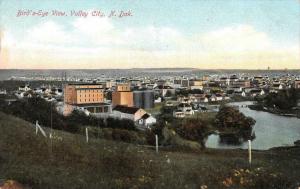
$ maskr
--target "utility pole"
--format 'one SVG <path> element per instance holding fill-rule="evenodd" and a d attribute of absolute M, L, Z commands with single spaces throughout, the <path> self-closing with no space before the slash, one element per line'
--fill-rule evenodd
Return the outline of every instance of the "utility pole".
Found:
<path fill-rule="evenodd" d="M 53 147 L 53 143 L 52 139 L 53 135 L 52 136 L 53 132 L 52 117 L 52 102 L 51 100 L 51 104 L 50 109 L 51 107 L 50 114 L 50 120 L 51 118 L 50 123 L 51 128 L 50 131 L 50 139 L 51 151 L 51 155 L 52 157 Z"/>

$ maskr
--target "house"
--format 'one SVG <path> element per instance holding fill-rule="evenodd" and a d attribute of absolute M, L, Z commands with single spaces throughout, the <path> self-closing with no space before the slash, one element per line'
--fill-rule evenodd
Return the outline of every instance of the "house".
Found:
<path fill-rule="evenodd" d="M 175 93 L 175 89 L 173 87 L 164 85 L 159 85 L 154 88 L 155 92 L 159 94 L 159 95 L 163 97 L 171 95 L 174 95 Z"/>
<path fill-rule="evenodd" d="M 174 105 L 171 101 L 167 101 L 165 104 L 165 106 L 174 106 Z"/>
<path fill-rule="evenodd" d="M 29 85 L 21 85 L 23 86 L 19 86 L 19 91 L 26 92 L 32 89 L 30 87 Z"/>
<path fill-rule="evenodd" d="M 283 89 L 283 85 L 279 83 L 274 83 L 272 86 L 273 89 L 275 90 L 279 90 Z"/>
<path fill-rule="evenodd" d="M 127 119 L 131 120 L 135 122 L 142 118 L 143 115 L 147 113 L 146 111 L 141 108 L 134 107 L 130 107 L 119 105 L 118 105 L 114 107 L 112 111 L 113 117 L 121 119 Z"/>
<path fill-rule="evenodd" d="M 208 99 L 205 94 L 190 94 L 189 97 L 191 102 L 197 103 L 198 102 L 208 102 Z"/>
<path fill-rule="evenodd" d="M 162 99 L 163 98 L 159 97 L 155 99 L 154 102 L 155 103 L 161 103 L 162 101 Z"/>
<path fill-rule="evenodd" d="M 217 102 L 218 101 L 222 101 L 223 100 L 223 96 L 221 94 L 217 94 L 215 95 L 216 97 Z"/>
<path fill-rule="evenodd" d="M 234 95 L 238 96 L 242 96 L 245 97 L 246 95 L 245 91 L 236 91 L 235 90 Z"/>
<path fill-rule="evenodd" d="M 173 116 L 177 118 L 184 118 L 185 116 L 184 112 L 183 112 L 179 110 L 175 110 L 173 113 Z"/>
<path fill-rule="evenodd" d="M 156 119 L 152 116 L 149 114 L 147 113 L 145 114 L 137 121 L 138 125 L 145 126 L 143 127 L 150 128 L 148 127 L 156 123 Z"/>
<path fill-rule="evenodd" d="M 192 90 L 197 89 L 202 90 L 203 88 L 203 81 L 201 80 L 190 80 L 189 85 L 190 89 Z"/>
<path fill-rule="evenodd" d="M 206 97 L 202 97 L 204 98 L 200 98 L 199 101 L 200 102 L 204 102 L 205 103 L 209 102 L 209 99 Z"/>
<path fill-rule="evenodd" d="M 58 96 L 62 96 L 63 94 L 63 90 L 58 88 L 52 88 L 51 90 L 51 94 L 57 95 Z"/>
<path fill-rule="evenodd" d="M 223 99 L 223 96 L 220 94 L 214 94 L 210 96 L 209 99 L 211 102 L 220 101 L 224 100 Z"/>
<path fill-rule="evenodd" d="M 49 102 L 53 102 L 57 100 L 56 99 L 50 96 L 45 98 L 44 99 Z"/>
<path fill-rule="evenodd" d="M 191 99 L 187 97 L 181 96 L 180 95 L 177 99 L 178 102 L 182 103 L 186 103 L 187 104 L 191 103 Z"/>
<path fill-rule="evenodd" d="M 255 97 L 256 96 L 260 96 L 265 94 L 264 90 L 260 89 L 254 89 L 249 92 L 250 96 Z"/>
<path fill-rule="evenodd" d="M 44 91 L 40 88 L 35 88 L 33 89 L 34 93 L 42 94 L 43 92 Z"/>
<path fill-rule="evenodd" d="M 41 89 L 43 94 L 50 94 L 51 90 L 48 88 L 42 87 Z"/>
<path fill-rule="evenodd" d="M 151 125 L 156 123 L 156 119 L 141 108 L 134 107 L 130 107 L 118 105 L 112 109 L 112 117 L 120 119 L 127 119 L 131 120 L 136 123 L 135 124 L 139 126 L 143 126 L 147 128 Z"/>
<path fill-rule="evenodd" d="M 173 112 L 173 116 L 179 118 L 181 118 L 187 116 L 194 115 L 194 111 L 192 107 L 192 105 L 185 103 L 180 103 L 177 107 L 177 109 Z"/>
<path fill-rule="evenodd" d="M 25 92 L 16 92 L 15 95 L 18 99 L 20 99 L 24 97 Z"/>
<path fill-rule="evenodd" d="M 0 89 L 0 94 L 2 95 L 6 95 L 7 93 L 8 92 L 4 89 Z"/>

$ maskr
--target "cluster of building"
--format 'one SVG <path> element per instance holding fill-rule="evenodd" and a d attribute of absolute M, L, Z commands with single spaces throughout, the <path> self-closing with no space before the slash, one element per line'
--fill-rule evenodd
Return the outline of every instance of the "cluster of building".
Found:
<path fill-rule="evenodd" d="M 138 90 L 132 91 L 130 84 L 126 83 L 121 83 L 114 86 L 114 91 L 111 92 L 111 100 L 106 100 L 107 92 L 105 96 L 105 92 L 107 91 L 103 84 L 89 83 L 84 84 L 69 84 L 65 85 L 64 90 L 64 103 L 61 110 L 64 115 L 68 115 L 75 109 L 85 112 L 87 115 L 91 115 L 104 118 L 111 117 L 121 119 L 128 119 L 133 121 L 139 126 L 148 127 L 156 122 L 155 118 L 145 111 L 145 108 L 154 108 L 154 92 L 150 90 Z"/>
<path fill-rule="evenodd" d="M 279 77 L 260 76 L 256 76 L 250 77 L 233 75 L 227 76 L 220 76 L 205 76 L 200 80 L 181 78 L 174 80 L 174 87 L 177 89 L 186 89 L 192 91 L 197 89 L 200 92 L 196 93 L 190 93 L 184 96 L 177 96 L 177 107 L 173 114 L 174 116 L 180 118 L 192 115 L 196 112 L 201 111 L 217 111 L 218 108 L 216 108 L 210 105 L 204 105 L 210 102 L 226 101 L 238 96 L 251 98 L 265 95 L 269 93 L 276 93 L 281 90 L 292 88 L 300 88 L 300 81 L 298 77 L 294 77 L 287 75 Z"/>
<path fill-rule="evenodd" d="M 31 86 L 29 85 L 21 85 L 23 86 L 19 86 L 18 90 L 14 92 L 14 95 L 18 98 L 20 99 L 25 97 L 30 98 L 34 96 L 37 96 L 42 98 L 46 100 L 47 101 L 61 101 L 63 96 L 63 91 L 62 89 L 58 87 L 46 86 L 42 86 L 38 88 L 31 88 Z"/>
<path fill-rule="evenodd" d="M 237 96 L 244 97 L 251 97 L 262 96 L 271 93 L 276 93 L 281 90 L 292 88 L 300 88 L 300 81 L 299 76 L 292 76 L 287 74 L 279 76 L 255 76 L 239 74 L 239 75 L 231 74 L 233 75 L 213 75 L 197 77 L 198 76 L 183 77 L 171 77 L 158 78 L 140 77 L 130 78 L 122 77 L 115 79 L 104 78 L 93 80 L 93 79 L 81 81 L 77 81 L 72 83 L 66 77 L 63 81 L 67 81 L 62 87 L 44 86 L 32 89 L 29 85 L 20 86 L 15 94 L 18 98 L 31 97 L 36 94 L 48 101 L 55 101 L 57 106 L 57 110 L 63 114 L 68 115 L 75 109 L 85 112 L 86 114 L 104 118 L 111 117 L 122 119 L 129 119 L 133 121 L 138 125 L 148 127 L 156 122 L 155 117 L 146 111 L 155 107 L 155 104 L 164 102 L 165 106 L 175 106 L 173 116 L 181 118 L 192 115 L 196 112 L 203 111 L 216 111 L 216 108 L 209 104 L 216 102 L 230 100 Z"/>

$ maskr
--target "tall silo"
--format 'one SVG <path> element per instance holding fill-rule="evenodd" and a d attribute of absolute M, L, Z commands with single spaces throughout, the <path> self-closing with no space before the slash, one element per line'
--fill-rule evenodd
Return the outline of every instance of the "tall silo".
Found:
<path fill-rule="evenodd" d="M 154 91 L 150 90 L 146 90 L 144 91 L 143 92 L 144 101 L 143 99 L 144 104 L 143 105 L 145 109 L 153 108 L 154 106 Z"/>
<path fill-rule="evenodd" d="M 133 91 L 134 105 L 136 107 L 146 109 L 153 108 L 154 106 L 154 91 L 150 90 L 139 90 L 137 91 Z"/>

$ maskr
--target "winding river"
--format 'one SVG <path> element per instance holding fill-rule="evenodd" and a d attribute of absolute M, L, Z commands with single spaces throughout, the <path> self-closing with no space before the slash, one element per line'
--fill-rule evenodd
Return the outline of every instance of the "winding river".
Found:
<path fill-rule="evenodd" d="M 252 142 L 252 148 L 262 150 L 268 149 L 273 147 L 284 146 L 290 146 L 294 145 L 294 141 L 299 140 L 300 138 L 300 119 L 292 117 L 286 117 L 273 114 L 266 112 L 252 110 L 245 106 L 254 103 L 249 101 L 241 102 L 228 103 L 234 106 L 239 106 L 239 110 L 247 116 L 249 116 L 255 119 L 256 123 L 254 127 L 254 130 L 256 137 Z M 246 142 L 240 145 L 232 145 L 224 144 L 219 142 L 219 136 L 214 134 L 209 136 L 206 142 L 206 146 L 209 148 L 241 148 L 245 149 L 248 148 L 248 143 Z"/>

